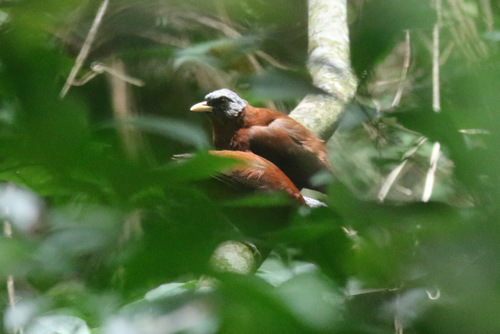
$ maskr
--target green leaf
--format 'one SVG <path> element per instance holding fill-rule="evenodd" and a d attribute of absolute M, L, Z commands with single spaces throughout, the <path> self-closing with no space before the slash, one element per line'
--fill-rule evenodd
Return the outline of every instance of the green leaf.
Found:
<path fill-rule="evenodd" d="M 30 324 L 26 331 L 27 334 L 40 334 L 45 333 L 56 334 L 89 334 L 91 333 L 85 321 L 77 317 L 64 315 L 50 315 L 38 317 Z"/>
<path fill-rule="evenodd" d="M 173 297 L 192 291 L 196 288 L 197 281 L 189 281 L 191 282 L 179 283 L 173 282 L 171 283 L 163 284 L 156 288 L 146 293 L 145 299 L 149 301 L 161 300 L 161 299 Z"/>
<path fill-rule="evenodd" d="M 224 169 L 238 162 L 233 159 L 214 156 L 206 152 L 200 152 L 200 153 L 178 156 L 174 158 L 177 160 L 154 170 L 152 172 L 158 180 L 158 184 L 163 184 L 164 181 L 166 185 L 175 184 L 180 184 L 193 181 L 205 180 L 213 177 L 218 174 Z"/>
<path fill-rule="evenodd" d="M 210 142 L 205 132 L 200 128 L 186 122 L 169 118 L 165 118 L 141 116 L 121 121 L 118 121 L 106 124 L 105 127 L 113 126 L 114 127 L 119 127 L 134 126 L 146 132 L 160 135 L 168 138 L 172 140 L 191 145 L 197 148 L 206 148 L 210 146 Z"/>
<path fill-rule="evenodd" d="M 318 330 L 333 330 L 342 318 L 344 298 L 338 289 L 328 281 L 316 274 L 303 274 L 294 277 L 280 285 L 277 289 L 278 294 L 296 317 L 306 325 Z"/>
<path fill-rule="evenodd" d="M 310 77 L 307 73 L 279 70 L 274 69 L 274 70 L 267 71 L 263 74 L 252 77 L 249 79 L 252 88 L 251 92 L 257 97 L 264 100 L 290 100 L 295 101 L 303 97 L 308 94 L 328 94 L 313 85 Z"/>
<path fill-rule="evenodd" d="M 311 263 L 299 261 L 294 261 L 291 263 L 286 264 L 281 261 L 275 257 L 269 257 L 261 266 L 256 274 L 256 276 L 260 277 L 272 285 L 277 287 L 278 286 L 298 275 L 306 273 L 316 272 L 318 271 L 318 267 Z"/>

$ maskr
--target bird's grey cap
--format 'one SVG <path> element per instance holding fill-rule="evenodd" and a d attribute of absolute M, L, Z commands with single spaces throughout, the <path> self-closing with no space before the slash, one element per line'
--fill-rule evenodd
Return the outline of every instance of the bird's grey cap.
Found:
<path fill-rule="evenodd" d="M 225 110 L 220 110 L 229 115 L 234 116 L 238 115 L 248 103 L 248 102 L 240 97 L 234 92 L 228 89 L 220 89 L 212 92 L 206 95 L 205 99 L 210 106 L 212 101 L 221 100 L 225 98 L 227 102 L 220 105 Z M 216 109 L 218 105 L 214 105 L 214 109 Z"/>
<path fill-rule="evenodd" d="M 230 99 L 234 101 L 240 100 L 245 102 L 246 103 L 248 102 L 246 101 L 240 97 L 234 92 L 228 89 L 224 88 L 222 89 L 216 90 L 210 93 L 209 93 L 205 96 L 205 100 L 211 100 L 216 99 L 221 97 L 225 97 Z"/>

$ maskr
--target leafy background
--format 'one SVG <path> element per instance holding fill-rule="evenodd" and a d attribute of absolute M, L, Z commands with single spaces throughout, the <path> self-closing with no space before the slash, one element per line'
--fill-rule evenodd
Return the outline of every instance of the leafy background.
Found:
<path fill-rule="evenodd" d="M 209 120 L 186 110 L 209 90 L 234 86 L 252 105 L 266 105 L 288 112 L 312 89 L 304 64 L 307 58 L 307 7 L 305 1 L 111 1 L 79 77 L 89 75 L 94 61 L 105 65 L 108 74 L 98 75 L 61 98 L 60 93 L 101 2 L 95 1 L 21 1 L 0 3 L 0 123 L 0 214 L 4 220 L 5 234 L 0 240 L 0 270 L 3 332 L 50 333 L 330 333 L 498 333 L 500 307 L 499 264 L 499 121 L 499 4 L 494 1 L 447 0 L 441 3 L 440 113 L 432 111 L 432 30 L 438 16 L 429 1 L 349 1 L 352 64 L 360 82 L 357 96 L 343 114 L 337 131 L 328 143 L 336 177 L 324 199 L 329 207 L 309 210 L 259 198 L 239 202 L 211 181 L 211 175 L 229 163 L 206 154 L 211 144 Z M 249 240 L 273 251 L 254 276 L 212 272 L 208 261 L 219 243 L 230 240 Z M 429 203 L 420 202 L 434 142 L 442 144 L 433 193 Z M 405 160 L 404 167 L 382 202 L 377 198 L 389 174 Z M 126 85 L 109 72 L 124 73 L 143 82 L 143 86 Z M 172 154 L 196 153 L 189 161 L 173 161 Z M 406 79 L 400 80 L 406 55 L 411 59 Z M 251 226 L 263 227 L 243 234 L 232 226 Z M 397 90 L 403 88 L 401 102 L 392 106 Z M 9 293 L 8 283 L 15 283 L 15 296 Z"/>

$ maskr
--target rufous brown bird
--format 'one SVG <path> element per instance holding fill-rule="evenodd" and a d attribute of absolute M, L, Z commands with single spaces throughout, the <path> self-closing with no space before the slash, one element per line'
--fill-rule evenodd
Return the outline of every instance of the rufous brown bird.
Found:
<path fill-rule="evenodd" d="M 322 202 L 302 195 L 298 189 L 293 183 L 279 168 L 269 161 L 251 152 L 243 151 L 219 150 L 221 151 L 210 150 L 209 154 L 219 157 L 232 159 L 235 163 L 232 163 L 215 175 L 213 179 L 198 183 L 207 194 L 216 198 L 230 201 L 239 199 L 251 193 L 267 193 L 284 192 L 291 200 L 287 202 L 274 202 L 272 206 L 249 206 L 242 201 L 239 205 L 237 201 L 227 206 L 222 206 L 222 212 L 236 228 L 248 237 L 255 238 L 251 242 L 257 242 L 262 256 L 269 250 L 263 239 L 267 233 L 279 230 L 286 227 L 290 223 L 291 215 L 295 212 L 294 208 L 298 205 L 302 206 L 317 207 L 326 206 Z"/>
<path fill-rule="evenodd" d="M 331 171 L 327 156 L 326 146 L 322 140 L 316 137 L 305 127 L 287 115 L 275 110 L 270 109 L 253 107 L 245 100 L 229 89 L 220 89 L 205 95 L 205 101 L 193 105 L 190 110 L 197 112 L 207 112 L 212 120 L 213 126 L 213 137 L 214 145 L 217 150 L 227 150 L 251 152 L 268 160 L 273 163 L 286 174 L 298 189 L 306 188 L 324 191 L 323 187 L 314 186 L 311 182 L 311 177 L 321 171 Z"/>
<path fill-rule="evenodd" d="M 269 161 L 251 152 L 243 151 L 233 151 L 227 150 L 215 151 L 213 150 L 208 152 L 212 155 L 237 160 L 237 162 L 226 169 L 217 178 L 237 186 L 265 192 L 280 191 L 284 191 L 287 195 L 300 204 L 306 204 L 305 200 L 300 192 L 293 182 L 275 165 Z"/>

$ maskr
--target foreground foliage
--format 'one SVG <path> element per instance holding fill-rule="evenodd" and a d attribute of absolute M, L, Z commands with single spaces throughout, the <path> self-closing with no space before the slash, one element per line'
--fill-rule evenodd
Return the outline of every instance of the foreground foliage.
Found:
<path fill-rule="evenodd" d="M 295 208 L 280 197 L 272 201 L 267 196 L 242 197 L 221 192 L 211 181 L 211 175 L 231 163 L 205 153 L 210 146 L 208 123 L 186 112 L 212 86 L 238 84 L 259 105 L 280 82 L 278 106 L 292 106 L 311 88 L 304 74 L 306 28 L 303 2 L 277 1 L 272 8 L 259 1 L 226 6 L 232 21 L 222 32 L 234 27 L 240 35 L 222 36 L 221 31 L 207 29 L 205 17 L 216 17 L 216 5 L 123 1 L 110 8 L 85 69 L 95 60 L 125 64 L 127 74 L 145 81 L 145 86 L 124 90 L 138 113 L 122 121 L 112 112 L 119 88 L 101 75 L 81 87 L 73 87 L 63 99 L 59 95 L 99 3 L 77 8 L 77 1 L 47 2 L 39 9 L 36 1 L 18 1 L 0 8 L 0 179 L 0 211 L 7 231 L 0 241 L 0 276 L 3 286 L 15 282 L 16 306 L 9 306 L 10 289 L 0 289 L 4 304 L 3 331 L 15 332 L 21 325 L 26 333 L 91 333 L 261 333 L 381 333 L 403 327 L 408 333 L 496 333 L 500 309 L 499 248 L 499 99 L 498 8 L 493 8 L 491 26 L 481 20 L 481 6 L 469 1 L 459 22 L 448 7 L 443 9 L 442 46 L 454 42 L 453 50 L 441 65 L 441 113 L 432 112 L 431 59 L 427 47 L 435 17 L 428 3 L 410 0 L 403 12 L 396 1 L 373 1 L 351 5 L 353 64 L 362 81 L 358 99 L 348 110 L 329 144 L 338 180 L 330 185 L 325 207 L 316 209 Z M 254 276 L 211 272 L 210 258 L 217 245 L 229 239 L 251 241 L 273 251 Z M 410 29 L 412 63 L 400 105 L 389 108 L 399 84 L 385 90 L 374 84 L 399 72 L 405 36 L 403 29 Z M 442 144 L 431 201 L 420 202 L 434 142 Z M 246 54 L 263 52 L 285 65 L 279 71 L 266 62 L 266 74 L 259 75 Z M 376 197 L 389 174 L 405 160 L 401 175 L 381 203 Z M 478 36 L 457 42 L 449 26 L 463 30 L 462 22 L 476 25 Z M 267 227 L 262 235 L 242 235 L 234 226 L 257 222 Z M 171 155 L 194 151 L 194 158 L 176 162 Z M 398 19 L 378 21 L 373 18 L 391 15 Z M 78 9 L 80 14 L 75 22 L 68 15 Z"/>

